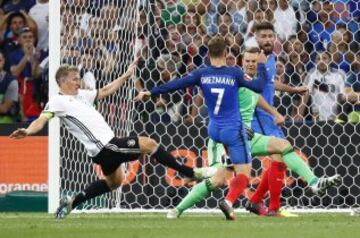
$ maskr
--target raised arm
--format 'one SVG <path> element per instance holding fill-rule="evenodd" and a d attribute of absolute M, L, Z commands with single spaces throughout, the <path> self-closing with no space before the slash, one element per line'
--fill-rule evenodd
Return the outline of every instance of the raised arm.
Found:
<path fill-rule="evenodd" d="M 134 64 L 131 64 L 127 71 L 121 76 L 110 83 L 99 89 L 97 99 L 101 99 L 113 94 L 115 92 L 129 79 L 133 72 L 136 66 L 136 63 L 132 63 Z"/>
<path fill-rule="evenodd" d="M 49 116 L 46 114 L 43 113 L 26 128 L 19 128 L 13 132 L 10 136 L 10 138 L 19 139 L 25 138 L 26 136 L 35 134 L 42 130 L 48 121 L 49 120 Z"/>

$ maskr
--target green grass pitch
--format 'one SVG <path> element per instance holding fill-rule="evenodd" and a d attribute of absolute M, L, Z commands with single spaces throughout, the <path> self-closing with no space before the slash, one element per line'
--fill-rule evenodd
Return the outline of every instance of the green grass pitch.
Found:
<path fill-rule="evenodd" d="M 185 214 L 180 219 L 174 220 L 167 220 L 163 214 L 72 214 L 65 219 L 58 221 L 54 219 L 53 215 L 42 213 L 0 213 L 0 237 L 5 238 L 10 237 L 35 238 L 49 237 L 54 238 L 58 237 L 71 238 L 75 237 L 98 238 L 112 237 L 127 238 L 138 238 L 142 237 L 149 238 L 178 238 L 182 237 L 189 238 L 230 238 L 234 237 L 241 238 L 263 237 L 270 238 L 280 238 L 284 237 L 289 238 L 308 238 L 312 237 L 321 238 L 353 238 L 360 237 L 360 217 L 352 217 L 347 214 L 303 214 L 298 218 L 292 218 L 258 217 L 246 214 L 238 214 L 236 221 L 225 221 L 222 214 Z"/>

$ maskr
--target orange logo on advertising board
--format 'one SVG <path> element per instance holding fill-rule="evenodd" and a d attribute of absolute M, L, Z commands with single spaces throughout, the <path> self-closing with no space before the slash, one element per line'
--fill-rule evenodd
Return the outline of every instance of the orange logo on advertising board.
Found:
<path fill-rule="evenodd" d="M 45 136 L 34 136 L 20 140 L 11 139 L 6 136 L 0 136 L 0 195 L 12 191 L 18 190 L 47 191 L 48 189 L 48 138 Z"/>

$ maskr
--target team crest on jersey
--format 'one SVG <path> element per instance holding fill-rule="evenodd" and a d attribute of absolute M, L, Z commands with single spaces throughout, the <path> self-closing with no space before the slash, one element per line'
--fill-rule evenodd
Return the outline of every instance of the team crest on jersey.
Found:
<path fill-rule="evenodd" d="M 252 79 L 248 74 L 244 74 L 244 79 L 247 81 L 253 80 Z"/>
<path fill-rule="evenodd" d="M 134 139 L 131 139 L 127 141 L 127 145 L 130 147 L 133 147 L 135 144 L 136 143 Z"/>

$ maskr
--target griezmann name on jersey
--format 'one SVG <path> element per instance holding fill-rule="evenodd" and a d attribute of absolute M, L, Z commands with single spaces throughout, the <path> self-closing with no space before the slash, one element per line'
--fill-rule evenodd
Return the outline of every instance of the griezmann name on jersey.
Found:
<path fill-rule="evenodd" d="M 200 87 L 203 92 L 206 104 L 208 108 L 210 121 L 220 127 L 233 126 L 237 126 L 241 125 L 241 117 L 239 109 L 239 104 L 238 89 L 241 87 L 246 87 L 258 93 L 262 92 L 268 79 L 265 64 L 258 64 L 258 78 L 251 81 L 245 81 L 243 71 L 238 67 L 231 67 L 223 66 L 221 67 L 209 66 L 195 70 L 190 74 L 182 78 L 171 81 L 158 87 L 154 87 L 151 91 L 151 95 L 156 96 L 160 94 L 171 92 L 179 89 L 197 85 Z"/>

